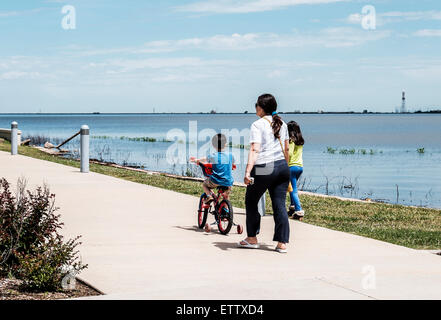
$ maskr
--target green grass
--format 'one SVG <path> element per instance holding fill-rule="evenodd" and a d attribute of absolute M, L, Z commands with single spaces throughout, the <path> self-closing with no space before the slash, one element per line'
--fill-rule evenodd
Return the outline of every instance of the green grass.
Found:
<path fill-rule="evenodd" d="M 372 238 L 416 249 L 441 249 L 441 210 L 374 203 L 355 202 L 309 195 L 301 195 L 300 197 L 303 207 L 307 214 L 303 222 L 311 224 Z M 199 196 L 202 192 L 201 183 L 169 177 L 164 175 L 149 175 L 145 173 L 95 164 L 90 165 L 91 171 L 135 182 L 195 196 Z M 22 155 L 80 168 L 79 162 L 50 155 L 30 147 L 19 147 L 19 153 Z M 235 187 L 231 195 L 231 200 L 234 206 L 244 208 L 245 188 Z M 10 145 L 6 143 L 0 143 L 0 151 L 10 152 Z M 271 213 L 271 201 L 267 195 L 267 211 Z"/>

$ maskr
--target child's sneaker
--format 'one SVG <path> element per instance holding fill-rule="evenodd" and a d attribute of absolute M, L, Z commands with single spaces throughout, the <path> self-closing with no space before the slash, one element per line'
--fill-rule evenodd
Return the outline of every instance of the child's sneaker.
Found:
<path fill-rule="evenodd" d="M 295 211 L 292 217 L 294 220 L 298 220 L 302 221 L 304 219 L 305 213 L 302 209 L 301 211 Z"/>
<path fill-rule="evenodd" d="M 294 214 L 300 217 L 304 217 L 305 213 L 304 210 L 300 210 L 302 211 L 295 211 Z"/>

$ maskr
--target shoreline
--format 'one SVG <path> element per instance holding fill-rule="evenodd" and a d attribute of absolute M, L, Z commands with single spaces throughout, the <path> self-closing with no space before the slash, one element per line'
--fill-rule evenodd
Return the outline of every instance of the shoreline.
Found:
<path fill-rule="evenodd" d="M 110 167 L 148 174 L 149 175 L 160 175 L 171 178 L 176 179 L 187 181 L 191 181 L 202 182 L 205 180 L 204 178 L 192 177 L 151 170 L 146 169 L 142 169 L 138 167 L 132 166 L 126 166 L 111 162 L 100 161 L 96 159 L 90 159 L 90 163 Z M 342 201 L 348 201 L 364 203 L 369 204 L 381 204 L 394 206 L 396 205 L 411 208 L 422 208 L 432 210 L 440 210 L 439 208 L 435 208 L 419 206 L 415 206 L 398 204 L 388 203 L 390 202 L 377 201 L 369 198 L 365 199 L 351 198 L 333 195 L 328 195 L 306 191 L 302 191 L 298 190 L 299 195 L 304 195 L 320 197 L 339 200 Z M 63 157 L 62 153 L 56 155 L 52 150 L 54 149 L 46 149 L 43 147 L 33 146 L 29 146 L 42 152 L 62 158 L 71 160 L 76 161 L 79 163 L 80 159 L 68 158 Z M 233 186 L 242 188 L 246 188 L 246 184 L 238 182 L 234 182 Z"/>
<path fill-rule="evenodd" d="M 90 115 L 94 116 L 107 115 L 255 115 L 254 112 L 218 112 L 214 113 L 208 112 L 142 112 L 90 112 L 68 113 L 70 112 L 62 113 L 55 113 L 51 112 L 47 113 L 32 112 L 26 113 L 0 113 L 0 116 L 4 116 L 18 115 L 22 116 L 29 115 L 40 115 L 44 116 L 49 115 L 61 115 L 65 116 L 70 115 Z M 441 110 L 429 110 L 427 111 L 419 111 L 398 113 L 396 112 L 382 112 L 370 111 L 366 112 L 356 111 L 304 111 L 300 112 L 290 111 L 282 111 L 278 113 L 288 115 L 295 114 L 300 115 L 304 114 L 331 115 L 335 114 L 338 115 L 379 115 L 383 114 L 388 115 L 392 114 L 397 115 L 432 114 L 430 115 L 441 114 Z"/>

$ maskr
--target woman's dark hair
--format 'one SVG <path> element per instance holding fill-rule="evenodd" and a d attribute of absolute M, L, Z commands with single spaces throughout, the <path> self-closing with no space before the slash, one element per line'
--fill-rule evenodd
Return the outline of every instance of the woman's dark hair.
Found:
<path fill-rule="evenodd" d="M 279 139 L 280 137 L 280 131 L 283 124 L 282 120 L 278 114 L 273 114 L 277 109 L 277 104 L 276 100 L 274 96 L 270 94 L 262 94 L 258 99 L 257 104 L 256 102 L 256 107 L 258 106 L 262 108 L 264 111 L 266 115 L 272 115 L 273 119 L 272 126 L 275 138 Z"/>
<path fill-rule="evenodd" d="M 291 143 L 292 141 L 295 145 L 299 146 L 303 146 L 305 142 L 303 137 L 302 134 L 300 127 L 297 122 L 293 121 L 291 121 L 288 124 L 287 123 L 290 140 Z"/>

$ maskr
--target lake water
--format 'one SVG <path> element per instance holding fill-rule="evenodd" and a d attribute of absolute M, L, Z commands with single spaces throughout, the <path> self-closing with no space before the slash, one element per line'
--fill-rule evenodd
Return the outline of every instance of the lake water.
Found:
<path fill-rule="evenodd" d="M 294 120 L 300 124 L 306 141 L 304 149 L 304 173 L 300 183 L 300 189 L 320 193 L 359 198 L 370 198 L 387 202 L 441 208 L 441 114 L 368 114 L 364 115 L 348 114 L 343 115 L 315 114 L 283 114 L 283 118 L 286 122 Z M 199 152 L 201 157 L 207 151 L 204 147 L 215 132 L 236 129 L 245 136 L 240 139 L 236 136 L 233 145 L 247 144 L 247 130 L 257 118 L 252 114 L 172 114 L 115 114 L 85 115 L 9 115 L 0 115 L 0 128 L 10 128 L 11 121 L 17 121 L 24 137 L 34 135 L 46 136 L 51 141 L 68 138 L 84 124 L 89 125 L 91 133 L 91 157 L 102 160 L 141 165 L 147 169 L 180 174 L 201 174 L 196 167 L 166 155 L 178 155 L 170 150 L 185 152 L 185 158 Z M 234 175 L 237 181 L 242 181 L 247 155 L 247 149 L 232 148 L 239 163 Z M 64 147 L 76 153 L 79 147 L 79 137 Z M 135 141 L 141 137 L 156 138 L 156 142 Z M 174 142 L 161 142 L 167 139 Z"/>

